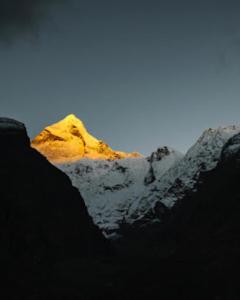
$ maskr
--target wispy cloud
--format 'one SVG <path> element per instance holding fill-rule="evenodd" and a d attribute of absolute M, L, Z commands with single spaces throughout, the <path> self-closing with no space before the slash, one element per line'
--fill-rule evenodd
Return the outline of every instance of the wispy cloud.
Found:
<path fill-rule="evenodd" d="M 0 0 L 0 41 L 10 42 L 16 38 L 22 35 L 37 35 L 39 27 L 41 22 L 46 16 L 48 11 L 53 4 L 60 4 L 66 1 L 64 0 Z"/>

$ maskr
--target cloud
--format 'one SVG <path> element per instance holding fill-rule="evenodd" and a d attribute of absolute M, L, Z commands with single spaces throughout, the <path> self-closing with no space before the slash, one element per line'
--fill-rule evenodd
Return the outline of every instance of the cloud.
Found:
<path fill-rule="evenodd" d="M 58 4 L 64 2 L 64 0 L 0 0 L 0 41 L 4 41 L 9 42 L 17 38 L 22 36 L 36 35 L 38 31 L 39 26 L 41 22 L 46 16 L 48 11 L 53 4 Z"/>

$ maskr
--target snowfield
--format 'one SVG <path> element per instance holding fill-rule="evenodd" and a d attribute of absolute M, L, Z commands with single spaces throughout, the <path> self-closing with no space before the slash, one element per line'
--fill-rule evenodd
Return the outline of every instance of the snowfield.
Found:
<path fill-rule="evenodd" d="M 110 233 L 118 229 L 120 224 L 125 218 L 132 203 L 142 195 L 145 191 L 147 186 L 152 184 L 153 177 L 159 178 L 174 164 L 183 156 L 171 149 L 168 154 L 162 157 L 140 158 L 130 158 L 112 161 L 104 160 L 96 160 L 82 159 L 75 163 L 58 165 L 58 167 L 70 177 L 74 186 L 80 190 L 90 213 L 95 223 L 106 232 Z"/>

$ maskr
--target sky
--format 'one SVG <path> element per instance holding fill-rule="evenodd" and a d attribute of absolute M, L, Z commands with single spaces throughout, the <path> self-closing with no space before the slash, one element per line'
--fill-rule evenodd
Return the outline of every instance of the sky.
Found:
<path fill-rule="evenodd" d="M 20 2 L 16 0 L 0 0 L 0 116 L 14 118 L 25 123 L 31 138 L 38 134 L 43 128 L 73 113 L 79 117 L 94 136 L 105 141 L 116 150 L 137 151 L 146 156 L 160 146 L 166 145 L 184 152 L 191 146 L 206 128 L 240 123 L 240 6 L 239 1 L 219 1 L 139 0 L 86 0 L 50 1 L 24 0 Z"/>

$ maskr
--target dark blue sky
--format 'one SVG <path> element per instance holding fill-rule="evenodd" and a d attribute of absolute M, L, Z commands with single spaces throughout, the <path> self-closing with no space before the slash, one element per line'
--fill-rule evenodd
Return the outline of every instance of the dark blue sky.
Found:
<path fill-rule="evenodd" d="M 71 0 L 66 4 L 49 8 L 45 18 L 29 31 L 15 36 L 10 42 L 2 41 L 0 49 L 0 110 L 2 116 L 14 117 L 26 123 L 30 136 L 33 137 L 47 125 L 59 120 L 69 113 L 74 113 L 82 119 L 91 133 L 104 140 L 114 148 L 126 151 L 138 151 L 146 155 L 161 145 L 169 145 L 184 152 L 193 143 L 205 128 L 239 123 L 240 101 L 240 5 L 235 1 L 153 1 L 149 0 L 141 1 L 132 0 L 124 1 L 77 1 Z"/>

